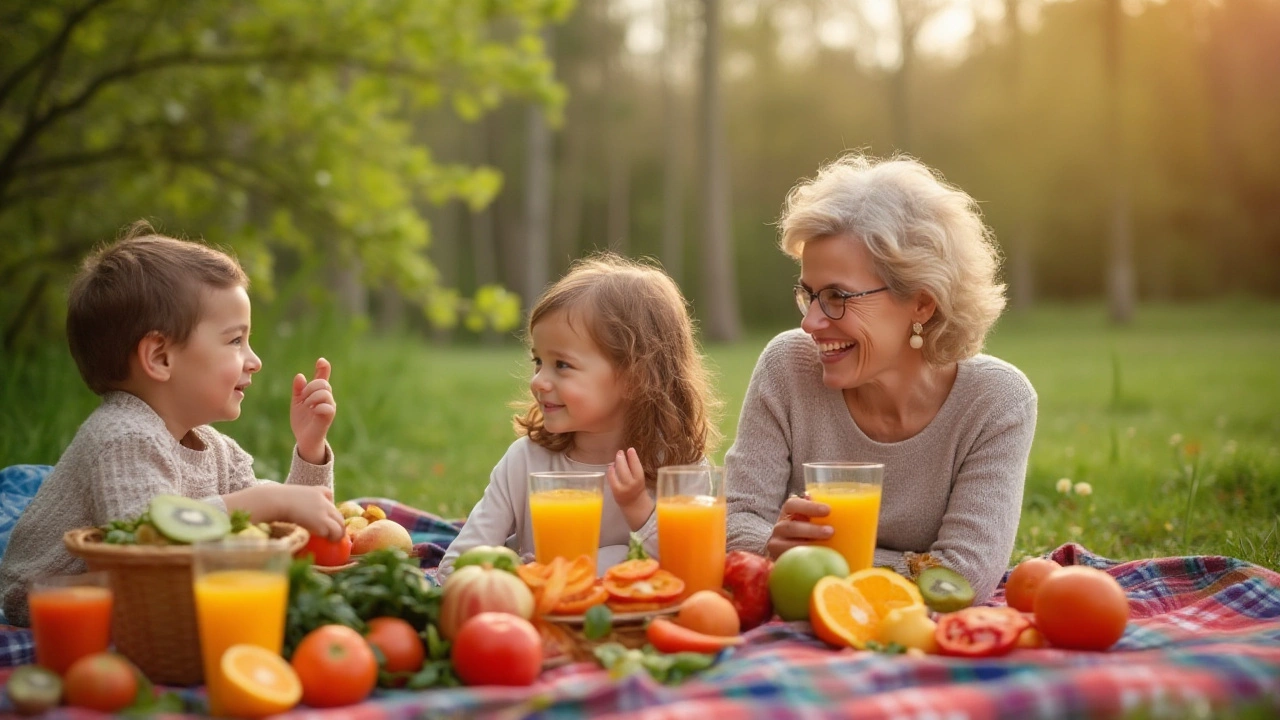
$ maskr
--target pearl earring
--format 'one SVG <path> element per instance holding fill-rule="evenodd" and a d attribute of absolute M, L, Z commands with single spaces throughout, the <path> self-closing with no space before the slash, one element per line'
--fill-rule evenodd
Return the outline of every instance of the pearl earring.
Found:
<path fill-rule="evenodd" d="M 923 328 L 922 324 L 918 322 L 912 323 L 912 331 L 913 333 L 909 340 L 909 345 L 914 349 L 918 349 L 922 348 L 924 341 L 921 335 Z"/>

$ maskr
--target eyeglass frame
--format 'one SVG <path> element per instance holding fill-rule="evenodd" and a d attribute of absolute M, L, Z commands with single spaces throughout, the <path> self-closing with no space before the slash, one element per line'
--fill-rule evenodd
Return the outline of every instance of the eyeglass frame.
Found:
<path fill-rule="evenodd" d="M 830 286 L 822 288 L 815 292 L 810 290 L 802 284 L 796 284 L 793 288 L 793 293 L 798 307 L 803 315 L 807 315 L 813 303 L 817 301 L 820 308 L 825 316 L 834 321 L 841 320 L 845 314 L 848 301 L 891 289 L 887 285 L 876 289 L 852 293 Z M 840 299 L 838 315 L 833 313 L 827 302 L 822 299 L 822 293 L 833 294 Z"/>

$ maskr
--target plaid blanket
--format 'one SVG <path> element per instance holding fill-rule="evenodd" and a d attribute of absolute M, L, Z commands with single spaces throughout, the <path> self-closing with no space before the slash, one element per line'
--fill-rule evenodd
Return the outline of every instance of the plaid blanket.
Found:
<path fill-rule="evenodd" d="M 1003 658 L 975 660 L 935 657 L 918 658 L 830 649 L 812 636 L 806 623 L 770 623 L 747 634 L 748 641 L 703 675 L 677 687 L 660 686 L 644 675 L 615 679 L 590 663 L 577 663 L 548 671 L 530 688 L 467 688 L 416 693 L 380 690 L 360 706 L 329 711 L 300 709 L 283 717 L 358 717 L 378 720 L 454 714 L 551 718 L 587 717 L 724 719 L 826 717 L 857 718 L 1026 718 L 1275 717 L 1280 714 L 1280 574 L 1236 559 L 1221 557 L 1179 557 L 1116 563 L 1070 543 L 1051 554 L 1061 565 L 1084 564 L 1104 569 L 1117 578 L 1131 599 L 1132 621 L 1115 649 L 1102 654 L 1047 649 L 1019 650 Z M 424 536 L 422 542 L 442 545 L 430 533 L 448 534 L 446 520 L 419 526 L 401 518 L 419 513 L 391 504 L 388 514 Z M 203 706 L 200 689 L 179 690 L 193 712 Z M 52 717 L 83 718 L 94 714 L 64 709 Z M 0 645 L 22 633 L 0 628 Z M 0 683 L 13 671 L 0 669 Z M 12 709 L 3 699 L 0 715 Z M 990 604 L 1003 604 L 1002 594 Z"/>

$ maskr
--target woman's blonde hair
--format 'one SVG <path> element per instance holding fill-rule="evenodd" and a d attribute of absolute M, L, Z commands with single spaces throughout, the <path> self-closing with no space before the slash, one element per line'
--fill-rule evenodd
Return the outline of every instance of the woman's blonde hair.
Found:
<path fill-rule="evenodd" d="M 941 366 L 979 353 L 988 332 L 1005 307 L 1004 285 L 998 282 L 999 252 L 994 236 L 982 220 L 977 201 L 920 162 L 904 155 L 881 161 L 852 152 L 822 167 L 815 178 L 800 182 L 788 194 L 779 223 L 781 250 L 799 260 L 805 242 L 829 236 L 846 235 L 862 240 L 872 256 L 876 271 L 897 298 L 904 299 L 921 290 L 937 302 L 936 312 L 925 325 L 923 351 L 926 362 Z"/>
<path fill-rule="evenodd" d="M 719 404 L 710 391 L 710 376 L 696 342 L 694 325 L 686 302 L 674 281 L 662 269 L 608 253 L 602 253 L 574 262 L 568 273 L 543 293 L 531 311 L 526 331 L 526 342 L 537 323 L 555 312 L 565 312 L 569 322 L 579 323 L 612 366 L 626 392 L 625 447 L 635 447 L 643 466 L 648 487 L 656 485 L 656 471 L 660 466 L 699 463 L 720 440 L 715 417 Z M 515 431 L 554 453 L 572 448 L 573 434 L 547 432 L 540 404 L 534 398 L 514 418 Z"/>

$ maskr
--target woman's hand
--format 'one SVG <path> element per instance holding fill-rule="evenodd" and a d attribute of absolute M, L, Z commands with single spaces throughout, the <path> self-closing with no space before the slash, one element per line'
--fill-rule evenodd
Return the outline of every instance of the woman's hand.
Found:
<path fill-rule="evenodd" d="M 827 516 L 831 509 L 825 504 L 816 502 L 804 497 L 793 495 L 784 502 L 771 536 L 766 545 L 768 556 L 774 559 L 791 547 L 829 538 L 833 532 L 832 527 L 812 524 L 810 518 Z"/>
<path fill-rule="evenodd" d="M 614 463 L 607 468 L 606 474 L 614 499 L 622 510 L 632 531 L 637 531 L 642 527 L 654 510 L 654 502 L 646 489 L 644 471 L 634 447 L 618 452 Z"/>
<path fill-rule="evenodd" d="M 331 364 L 322 357 L 316 361 L 316 377 L 308 382 L 303 374 L 299 373 L 294 377 L 290 413 L 291 426 L 297 442 L 299 455 L 304 460 L 315 465 L 324 465 L 328 460 L 325 444 L 327 432 L 336 416 L 336 403 L 330 383 Z"/>

